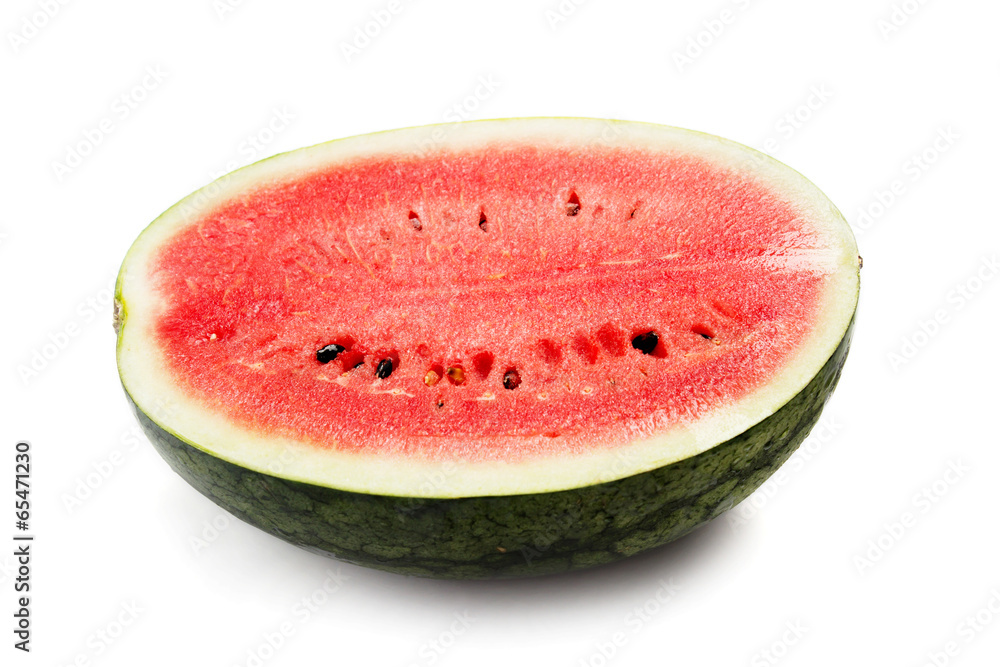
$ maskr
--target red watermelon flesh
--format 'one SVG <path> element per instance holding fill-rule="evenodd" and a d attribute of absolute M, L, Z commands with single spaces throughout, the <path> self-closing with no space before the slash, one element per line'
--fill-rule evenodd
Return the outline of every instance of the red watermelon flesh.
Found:
<path fill-rule="evenodd" d="M 597 145 L 580 148 L 497 142 L 485 149 L 382 153 L 323 166 L 299 177 L 265 182 L 206 211 L 159 247 L 149 275 L 162 304 L 152 337 L 177 385 L 242 428 L 344 452 L 436 460 L 509 461 L 619 447 L 698 420 L 762 388 L 813 333 L 823 294 L 836 267 L 822 260 L 831 242 L 795 207 L 747 171 L 691 154 Z M 344 350 L 323 364 L 316 352 L 331 344 Z"/>

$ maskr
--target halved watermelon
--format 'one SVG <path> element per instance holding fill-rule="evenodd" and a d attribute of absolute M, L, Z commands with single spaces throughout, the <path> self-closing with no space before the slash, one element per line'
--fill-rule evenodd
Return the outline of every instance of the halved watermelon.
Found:
<path fill-rule="evenodd" d="M 139 236 L 123 262 L 117 290 L 118 365 L 124 388 L 151 440 L 171 466 L 199 490 L 241 518 L 302 547 L 377 568 L 426 576 L 480 577 L 540 574 L 608 562 L 676 538 L 742 500 L 785 460 L 812 427 L 839 376 L 849 345 L 859 286 L 859 256 L 848 224 L 824 195 L 797 172 L 749 148 L 708 135 L 650 124 L 584 119 L 518 119 L 400 130 L 339 140 L 280 155 L 227 175 L 166 211 Z"/>

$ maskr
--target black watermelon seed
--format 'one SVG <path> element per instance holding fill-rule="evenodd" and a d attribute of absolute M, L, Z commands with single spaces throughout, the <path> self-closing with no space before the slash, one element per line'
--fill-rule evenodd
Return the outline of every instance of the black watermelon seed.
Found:
<path fill-rule="evenodd" d="M 632 346 L 647 355 L 651 354 L 657 346 L 659 339 L 657 334 L 653 331 L 651 331 L 635 336 L 632 340 Z"/>
<path fill-rule="evenodd" d="M 329 344 L 318 350 L 316 354 L 317 361 L 323 364 L 329 363 L 331 361 L 335 360 L 338 355 L 346 349 L 338 344 Z"/>
<path fill-rule="evenodd" d="M 516 389 L 520 385 L 521 381 L 518 371 L 515 369 L 511 369 L 506 371 L 503 377 L 503 385 L 505 389 L 512 390 Z"/>
<path fill-rule="evenodd" d="M 376 376 L 380 379 L 385 379 L 389 377 L 393 370 L 393 363 L 391 359 L 387 358 L 380 361 L 379 362 L 376 369 Z"/>

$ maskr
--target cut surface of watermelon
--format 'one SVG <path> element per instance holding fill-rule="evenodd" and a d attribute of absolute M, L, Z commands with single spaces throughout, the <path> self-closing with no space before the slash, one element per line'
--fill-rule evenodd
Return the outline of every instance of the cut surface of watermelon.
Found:
<path fill-rule="evenodd" d="M 331 488 L 395 496 L 444 498 L 558 491 L 627 477 L 694 456 L 738 435 L 778 410 L 810 382 L 842 342 L 857 303 L 858 259 L 854 240 L 839 213 L 816 188 L 792 170 L 747 148 L 698 133 L 642 124 L 579 119 L 522 119 L 450 125 L 445 140 L 427 148 L 425 127 L 324 143 L 252 165 L 181 202 L 148 227 L 127 256 L 119 280 L 119 365 L 125 389 L 140 408 L 180 440 L 242 467 Z"/>

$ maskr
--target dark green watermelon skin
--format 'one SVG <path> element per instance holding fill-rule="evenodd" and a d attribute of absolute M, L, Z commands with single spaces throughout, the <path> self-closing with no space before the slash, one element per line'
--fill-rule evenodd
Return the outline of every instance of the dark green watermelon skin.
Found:
<path fill-rule="evenodd" d="M 573 570 L 609 563 L 677 539 L 741 502 L 783 464 L 809 433 L 838 380 L 847 355 L 853 328 L 853 320 L 838 348 L 809 384 L 778 411 L 742 434 L 699 455 L 648 472 L 610 482 L 570 490 L 525 495 L 427 499 L 369 495 L 296 482 L 242 468 L 194 448 L 158 426 L 129 399 L 144 431 L 167 463 L 202 494 L 246 522 L 305 549 L 356 564 L 407 575 L 462 579 L 532 576 Z"/>

